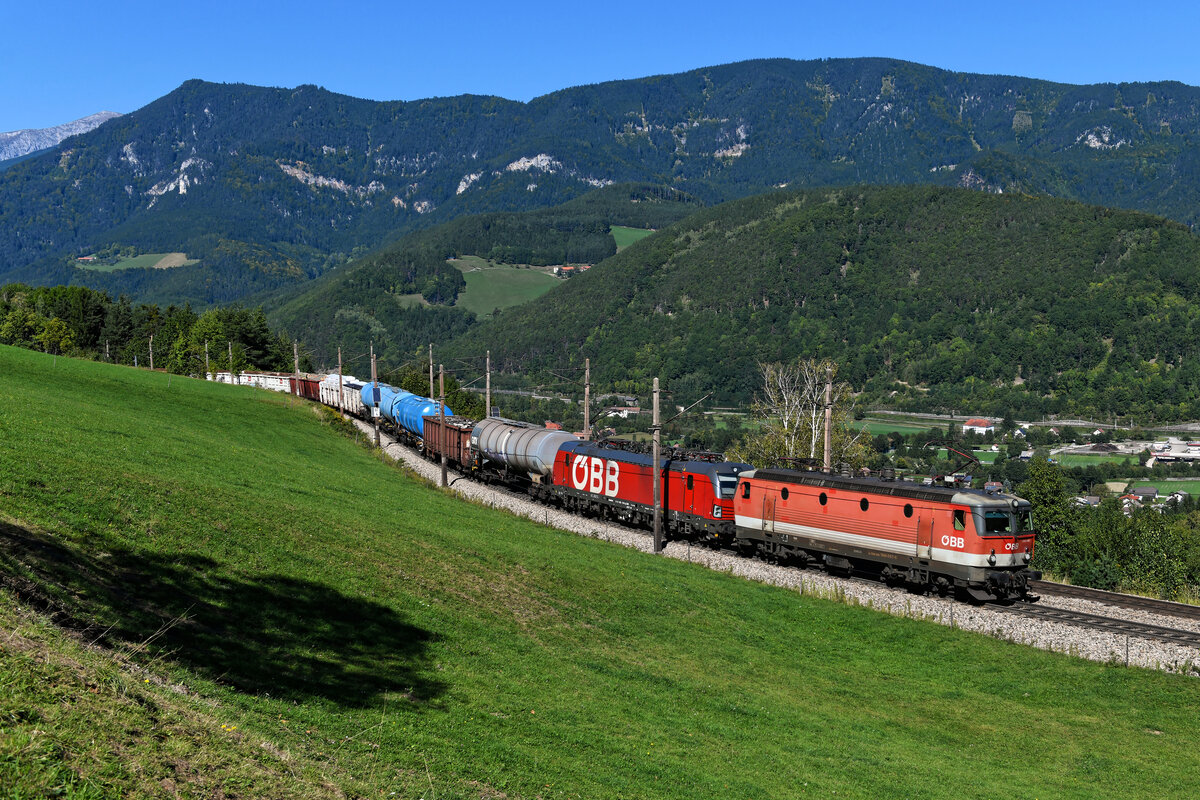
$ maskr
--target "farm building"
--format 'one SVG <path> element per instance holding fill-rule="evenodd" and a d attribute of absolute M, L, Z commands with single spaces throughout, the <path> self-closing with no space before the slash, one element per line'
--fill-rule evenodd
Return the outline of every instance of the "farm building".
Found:
<path fill-rule="evenodd" d="M 962 429 L 963 433 L 977 433 L 981 435 L 989 433 L 994 433 L 995 429 L 994 423 L 987 419 L 983 418 L 970 418 L 963 423 Z"/>

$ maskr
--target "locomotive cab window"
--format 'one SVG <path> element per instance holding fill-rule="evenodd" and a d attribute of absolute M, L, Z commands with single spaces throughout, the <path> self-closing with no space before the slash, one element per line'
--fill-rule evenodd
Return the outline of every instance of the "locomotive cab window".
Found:
<path fill-rule="evenodd" d="M 780 495 L 782 500 L 787 500 L 789 495 L 789 490 L 785 487 L 781 489 Z"/>
<path fill-rule="evenodd" d="M 958 509 L 953 511 L 953 524 L 954 530 L 959 531 L 965 530 L 965 511 L 961 509 Z"/>
<path fill-rule="evenodd" d="M 747 500 L 750 496 L 751 488 L 750 484 L 747 482 L 742 485 L 743 490 L 742 493 L 742 497 Z"/>
<path fill-rule="evenodd" d="M 693 479 L 693 475 L 689 474 L 686 477 L 686 488 L 689 490 L 693 489 L 693 485 L 694 481 Z"/>
<path fill-rule="evenodd" d="M 1013 520 L 1007 510 L 995 509 L 988 509 L 983 511 L 982 516 L 983 527 L 982 535 L 1001 535 L 1013 532 Z"/>

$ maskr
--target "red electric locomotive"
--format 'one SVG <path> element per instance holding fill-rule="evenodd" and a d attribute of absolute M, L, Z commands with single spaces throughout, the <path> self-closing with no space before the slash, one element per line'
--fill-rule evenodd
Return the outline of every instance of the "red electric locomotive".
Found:
<path fill-rule="evenodd" d="M 638 525 L 649 525 L 653 515 L 653 462 L 651 456 L 590 442 L 567 442 L 558 449 L 554 459 L 553 478 L 554 492 L 566 508 Z M 733 503 L 739 474 L 752 468 L 747 464 L 718 461 L 714 455 L 706 458 L 693 455 L 678 458 L 663 457 L 661 461 L 661 503 L 664 533 L 669 537 L 692 537 L 720 544 L 732 543 L 733 538 Z"/>
<path fill-rule="evenodd" d="M 744 550 L 756 550 L 768 557 L 804 562 L 816 559 L 835 569 L 865 571 L 890 582 L 947 593 L 953 589 L 978 601 L 1028 598 L 1028 581 L 1041 576 L 1027 567 L 1033 555 L 1034 535 L 1030 502 L 1015 496 L 967 489 L 919 485 L 876 478 L 856 478 L 788 469 L 759 469 L 742 473 L 735 502 L 736 537 Z"/>

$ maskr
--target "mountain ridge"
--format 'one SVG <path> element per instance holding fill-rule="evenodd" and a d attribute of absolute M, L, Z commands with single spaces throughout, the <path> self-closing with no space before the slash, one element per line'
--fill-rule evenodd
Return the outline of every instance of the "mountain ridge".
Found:
<path fill-rule="evenodd" d="M 523 102 L 478 95 L 408 101 L 370 101 L 335 94 L 311 85 L 285 89 L 189 81 L 163 98 L 52 151 L 15 164 L 0 175 L 0 279 L 86 284 L 115 291 L 155 292 L 174 281 L 171 297 L 204 304 L 235 299 L 306 279 L 413 231 L 468 214 L 551 207 L 608 183 L 647 182 L 673 186 L 709 204 L 785 187 L 920 183 L 1047 195 L 1155 213 L 1195 226 L 1200 213 L 1200 89 L 1173 82 L 1077 86 L 1024 78 L 970 75 L 889 58 L 810 60 L 758 59 L 674 74 L 572 87 Z M 183 275 L 96 275 L 76 270 L 73 258 L 114 243 L 152 252 L 185 252 L 202 263 Z M 261 259 L 210 259 L 222 240 L 298 268 L 255 270 Z"/>
<path fill-rule="evenodd" d="M 39 129 L 24 129 L 0 133 L 0 161 L 15 159 L 55 146 L 71 136 L 88 132 L 111 119 L 121 116 L 118 112 L 101 111 L 70 122 Z"/>

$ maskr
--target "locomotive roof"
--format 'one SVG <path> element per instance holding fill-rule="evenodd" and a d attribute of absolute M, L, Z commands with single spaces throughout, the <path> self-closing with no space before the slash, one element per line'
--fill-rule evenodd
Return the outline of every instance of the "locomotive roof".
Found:
<path fill-rule="evenodd" d="M 876 478 L 854 477 L 782 468 L 757 469 L 748 477 L 761 478 L 774 481 L 850 491 L 855 491 L 935 502 L 950 502 L 972 506 L 995 505 L 1009 506 L 1012 500 L 1021 500 L 1015 496 L 995 494 L 976 489 L 929 486 L 919 486 L 906 482 Z"/>

